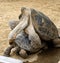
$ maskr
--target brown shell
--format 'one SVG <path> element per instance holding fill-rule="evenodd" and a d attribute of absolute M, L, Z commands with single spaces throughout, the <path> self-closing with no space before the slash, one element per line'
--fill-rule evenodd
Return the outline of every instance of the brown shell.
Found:
<path fill-rule="evenodd" d="M 38 35 L 39 35 L 41 39 L 45 40 L 49 40 L 54 39 L 58 37 L 58 32 L 57 28 L 53 22 L 46 16 L 42 13 L 33 9 L 31 9 L 31 14 L 32 20 L 36 33 L 38 33 Z"/>

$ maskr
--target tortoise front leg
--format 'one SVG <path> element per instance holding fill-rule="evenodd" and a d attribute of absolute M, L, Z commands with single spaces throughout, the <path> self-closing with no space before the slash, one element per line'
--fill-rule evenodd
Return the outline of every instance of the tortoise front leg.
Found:
<path fill-rule="evenodd" d="M 21 49 L 20 47 L 16 46 L 14 51 L 13 52 L 17 54 L 15 55 L 19 55 L 19 53 Z"/>
<path fill-rule="evenodd" d="M 15 47 L 11 45 L 5 50 L 3 55 L 8 57 L 9 56 L 10 56 L 11 49 Z"/>
<path fill-rule="evenodd" d="M 26 58 L 28 57 L 27 51 L 23 49 L 22 48 L 19 52 L 20 56 L 25 59 Z"/>
<path fill-rule="evenodd" d="M 19 48 L 21 47 L 16 46 L 14 51 L 12 51 L 23 58 L 27 58 L 28 56 L 27 52 L 23 49 Z"/>

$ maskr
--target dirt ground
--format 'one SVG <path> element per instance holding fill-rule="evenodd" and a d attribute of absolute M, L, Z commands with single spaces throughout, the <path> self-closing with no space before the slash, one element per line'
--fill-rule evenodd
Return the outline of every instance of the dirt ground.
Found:
<path fill-rule="evenodd" d="M 11 30 L 10 29 L 8 25 L 9 20 L 18 20 L 18 15 L 19 17 L 21 7 L 27 7 L 34 8 L 42 12 L 48 16 L 55 24 L 57 27 L 58 29 L 60 26 L 60 0 L 0 0 L 0 55 L 2 55 L 6 47 L 7 49 L 8 45 L 8 35 Z M 60 50 L 59 52 L 60 49 L 56 49 L 58 50 L 54 50 L 52 54 L 52 52 L 49 52 L 49 54 L 45 52 L 46 53 L 41 54 L 41 56 L 37 59 L 39 60 L 35 62 L 37 63 L 41 63 L 39 62 L 44 63 L 57 63 L 58 60 L 60 60 L 60 54 L 59 56 Z M 13 57 L 18 58 L 20 57 L 18 57 L 14 55 L 14 57 L 12 54 Z M 37 57 L 36 55 L 36 58 L 34 57 L 35 60 Z M 44 62 L 43 60 L 44 57 Z M 49 60 L 48 58 L 49 56 Z"/>

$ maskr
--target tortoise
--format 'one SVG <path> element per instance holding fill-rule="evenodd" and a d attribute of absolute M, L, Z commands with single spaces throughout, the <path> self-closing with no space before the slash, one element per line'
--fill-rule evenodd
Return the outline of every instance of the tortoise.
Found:
<path fill-rule="evenodd" d="M 17 45 L 17 49 L 16 49 L 19 54 L 24 58 L 26 58 L 29 54 L 30 53 L 35 53 L 41 50 L 41 49 L 47 47 L 45 46 L 51 47 L 52 43 L 54 46 L 55 47 L 60 47 L 60 40 L 57 28 L 53 22 L 45 15 L 41 12 L 31 8 L 22 7 L 21 10 L 21 14 L 20 14 L 18 23 L 16 24 L 13 25 L 15 26 L 11 26 L 12 31 L 10 33 L 8 37 L 9 41 L 9 43 L 12 45 L 8 48 L 7 48 L 4 54 L 7 55 L 9 55 L 11 51 L 11 49 L 15 46 L 16 47 Z M 16 21 L 14 22 L 16 23 Z"/>

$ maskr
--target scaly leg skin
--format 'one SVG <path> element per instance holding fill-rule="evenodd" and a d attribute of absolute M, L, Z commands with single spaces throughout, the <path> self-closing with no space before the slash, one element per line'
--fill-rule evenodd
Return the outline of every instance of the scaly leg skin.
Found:
<path fill-rule="evenodd" d="M 27 52 L 23 49 L 21 49 L 21 51 L 19 53 L 22 58 L 24 58 L 24 59 L 28 57 L 28 56 Z"/>
<path fill-rule="evenodd" d="M 9 39 L 10 43 L 14 42 L 14 41 L 16 38 L 17 34 L 18 34 L 24 29 L 28 26 L 28 19 L 30 19 L 26 16 L 25 15 L 23 20 L 22 18 L 22 21 L 10 32 L 8 36 L 8 41 Z M 25 21 L 25 22 L 24 23 L 24 21 Z"/>
<path fill-rule="evenodd" d="M 60 49 L 60 38 L 57 38 L 53 40 L 53 42 L 55 46 L 55 47 L 59 47 Z"/>
<path fill-rule="evenodd" d="M 15 47 L 11 45 L 11 46 L 8 47 L 5 51 L 3 56 L 5 56 L 9 57 L 10 55 L 11 49 Z"/>

